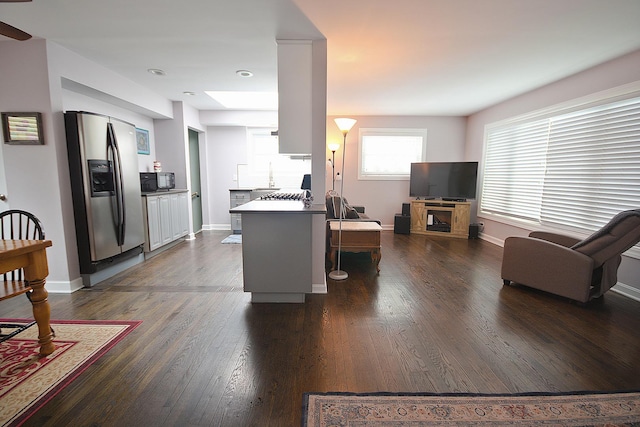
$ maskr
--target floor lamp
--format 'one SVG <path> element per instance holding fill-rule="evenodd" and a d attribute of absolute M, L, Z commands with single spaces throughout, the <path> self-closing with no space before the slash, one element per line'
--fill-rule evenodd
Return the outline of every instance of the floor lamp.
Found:
<path fill-rule="evenodd" d="M 332 190 L 335 190 L 335 153 L 339 147 L 339 143 L 329 143 L 328 146 L 329 149 L 332 153 L 331 165 L 332 167 Z"/>
<path fill-rule="evenodd" d="M 343 134 L 343 147 L 342 168 L 342 172 L 340 194 L 340 204 L 339 227 L 337 262 L 337 269 L 330 272 L 328 277 L 334 280 L 344 280 L 348 278 L 348 274 L 340 269 L 341 265 L 341 252 L 342 230 L 342 223 L 345 211 L 343 197 L 344 175 L 346 144 L 346 136 L 356 122 L 356 119 L 344 118 L 336 118 L 334 120 L 337 126 Z"/>

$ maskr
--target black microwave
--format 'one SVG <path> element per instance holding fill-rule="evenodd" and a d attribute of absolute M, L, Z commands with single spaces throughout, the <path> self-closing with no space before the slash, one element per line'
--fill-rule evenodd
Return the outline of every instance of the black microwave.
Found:
<path fill-rule="evenodd" d="M 175 188 L 175 174 L 172 172 L 141 172 L 140 174 L 141 192 L 147 192 L 164 191 Z"/>

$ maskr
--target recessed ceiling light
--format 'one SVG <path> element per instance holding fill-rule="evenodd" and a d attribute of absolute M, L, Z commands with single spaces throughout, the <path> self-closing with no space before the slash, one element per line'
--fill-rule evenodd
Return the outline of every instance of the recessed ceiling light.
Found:
<path fill-rule="evenodd" d="M 205 91 L 205 93 L 221 104 L 223 106 L 230 109 L 245 109 L 276 110 L 278 107 L 278 92 L 244 92 L 222 91 Z"/>
<path fill-rule="evenodd" d="M 196 94 L 195 92 L 191 91 L 184 91 L 183 94 L 189 96 L 195 96 Z"/>
<path fill-rule="evenodd" d="M 158 76 L 164 76 L 165 74 L 165 72 L 163 70 L 159 69 L 148 69 L 147 71 L 152 74 Z"/>
<path fill-rule="evenodd" d="M 235 72 L 237 73 L 236 74 L 242 77 L 252 77 L 253 75 L 254 74 L 250 71 L 246 70 L 239 70 Z"/>

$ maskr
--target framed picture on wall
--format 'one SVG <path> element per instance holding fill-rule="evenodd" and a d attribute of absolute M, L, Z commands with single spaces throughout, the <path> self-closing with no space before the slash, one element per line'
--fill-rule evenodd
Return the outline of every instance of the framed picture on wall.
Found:
<path fill-rule="evenodd" d="M 13 145 L 44 145 L 44 141 L 42 121 L 42 115 L 38 112 L 17 113 L 3 112 L 1 115 L 5 143 Z"/>
<path fill-rule="evenodd" d="M 137 150 L 138 154 L 150 155 L 150 150 L 149 131 L 144 129 L 136 128 L 136 132 Z"/>

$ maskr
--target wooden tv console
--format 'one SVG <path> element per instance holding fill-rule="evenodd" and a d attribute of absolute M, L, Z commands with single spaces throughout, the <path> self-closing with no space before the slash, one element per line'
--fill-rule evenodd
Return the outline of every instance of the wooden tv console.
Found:
<path fill-rule="evenodd" d="M 411 233 L 442 236 L 467 239 L 469 235 L 470 211 L 470 202 L 447 201 L 441 200 L 413 200 L 411 203 Z"/>

